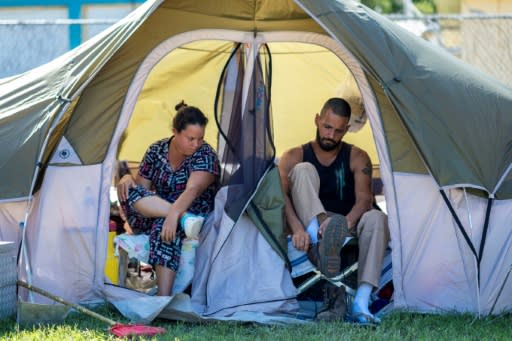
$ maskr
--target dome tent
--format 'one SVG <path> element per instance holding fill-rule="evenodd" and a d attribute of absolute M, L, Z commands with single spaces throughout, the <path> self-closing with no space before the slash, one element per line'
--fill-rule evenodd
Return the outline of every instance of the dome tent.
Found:
<path fill-rule="evenodd" d="M 162 126 L 156 118 L 160 103 L 155 104 L 145 83 L 166 57 L 174 64 L 167 77 L 160 79 L 160 87 L 175 103 L 183 98 L 209 113 L 215 112 L 214 99 L 218 81 L 234 43 L 241 43 L 250 49 L 266 43 L 272 56 L 272 48 L 298 51 L 305 46 L 317 48 L 307 56 L 327 54 L 350 71 L 361 94 L 380 161 L 380 175 L 383 180 L 392 238 L 393 277 L 396 307 L 420 311 L 465 311 L 486 314 L 510 310 L 512 285 L 506 281 L 508 268 L 512 262 L 510 228 L 512 185 L 511 164 L 512 90 L 406 31 L 376 13 L 353 1 L 255 1 L 148 1 L 116 25 L 74 50 L 48 64 L 18 76 L 0 80 L 0 139 L 4 147 L 0 155 L 0 170 L 3 180 L 0 186 L 0 232 L 5 240 L 20 240 L 19 221 L 23 221 L 28 201 L 32 193 L 26 231 L 34 282 L 74 301 L 82 301 L 101 297 L 103 289 L 103 268 L 107 243 L 108 196 L 112 172 L 119 143 L 130 119 L 139 124 L 127 131 L 126 141 L 128 146 L 131 131 L 139 127 Z M 294 102 L 316 101 L 314 111 L 336 90 L 302 80 L 308 92 L 298 94 L 295 82 L 304 71 L 323 64 L 312 59 L 300 70 L 279 70 L 277 59 L 290 56 L 290 64 L 296 61 L 297 53 L 274 54 L 271 101 L 274 134 L 293 133 L 293 124 L 312 124 L 313 111 L 291 111 L 287 106 Z M 278 78 L 289 84 L 279 93 Z M 49 262 L 47 249 L 58 251 Z M 247 70 L 252 67 L 251 58 L 247 58 Z"/>

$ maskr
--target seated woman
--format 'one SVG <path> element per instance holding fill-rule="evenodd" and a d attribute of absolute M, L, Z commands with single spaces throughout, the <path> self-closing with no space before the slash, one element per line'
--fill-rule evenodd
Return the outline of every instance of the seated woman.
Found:
<path fill-rule="evenodd" d="M 135 179 L 129 173 L 120 179 L 117 189 L 119 199 L 127 216 L 129 224 L 133 227 L 143 228 L 149 234 L 150 246 L 149 263 L 155 266 L 159 296 L 171 296 L 173 284 L 179 263 L 182 241 L 185 235 L 179 219 L 186 212 L 205 217 L 213 210 L 214 198 L 218 187 L 219 165 L 218 157 L 212 147 L 204 141 L 205 128 L 208 121 L 204 114 L 197 108 L 181 103 L 176 106 L 177 112 L 172 123 L 173 136 L 158 141 L 149 146 L 141 163 Z"/>

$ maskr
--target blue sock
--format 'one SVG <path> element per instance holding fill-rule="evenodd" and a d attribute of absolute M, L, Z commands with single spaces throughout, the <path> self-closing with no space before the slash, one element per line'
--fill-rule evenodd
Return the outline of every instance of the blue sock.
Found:
<path fill-rule="evenodd" d="M 318 232 L 319 228 L 318 219 L 315 217 L 313 217 L 306 228 L 306 230 L 310 236 L 311 244 L 316 244 L 318 241 Z"/>

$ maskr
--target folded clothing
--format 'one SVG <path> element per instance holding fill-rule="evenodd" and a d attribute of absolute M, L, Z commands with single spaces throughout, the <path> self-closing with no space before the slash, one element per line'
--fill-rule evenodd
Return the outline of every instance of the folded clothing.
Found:
<path fill-rule="evenodd" d="M 146 263 L 148 262 L 149 254 L 149 236 L 144 234 L 134 235 L 125 234 L 117 235 L 114 239 L 115 246 L 115 256 L 119 256 L 119 252 L 118 249 L 119 247 L 125 250 L 128 254 L 128 258 L 135 258 Z"/>

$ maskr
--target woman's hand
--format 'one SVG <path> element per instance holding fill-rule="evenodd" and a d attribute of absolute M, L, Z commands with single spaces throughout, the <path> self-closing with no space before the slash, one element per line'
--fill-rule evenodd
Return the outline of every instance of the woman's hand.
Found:
<path fill-rule="evenodd" d="M 178 221 L 180 214 L 174 210 L 172 208 L 164 220 L 164 221 L 161 232 L 161 238 L 163 242 L 167 242 L 168 243 L 174 240 L 176 236 L 176 233 L 178 225 Z"/>
<path fill-rule="evenodd" d="M 136 186 L 136 184 L 135 180 L 130 174 L 126 174 L 120 179 L 118 184 L 117 186 L 117 190 L 118 200 L 121 202 L 125 202 L 128 198 L 128 193 L 129 189 Z"/>

